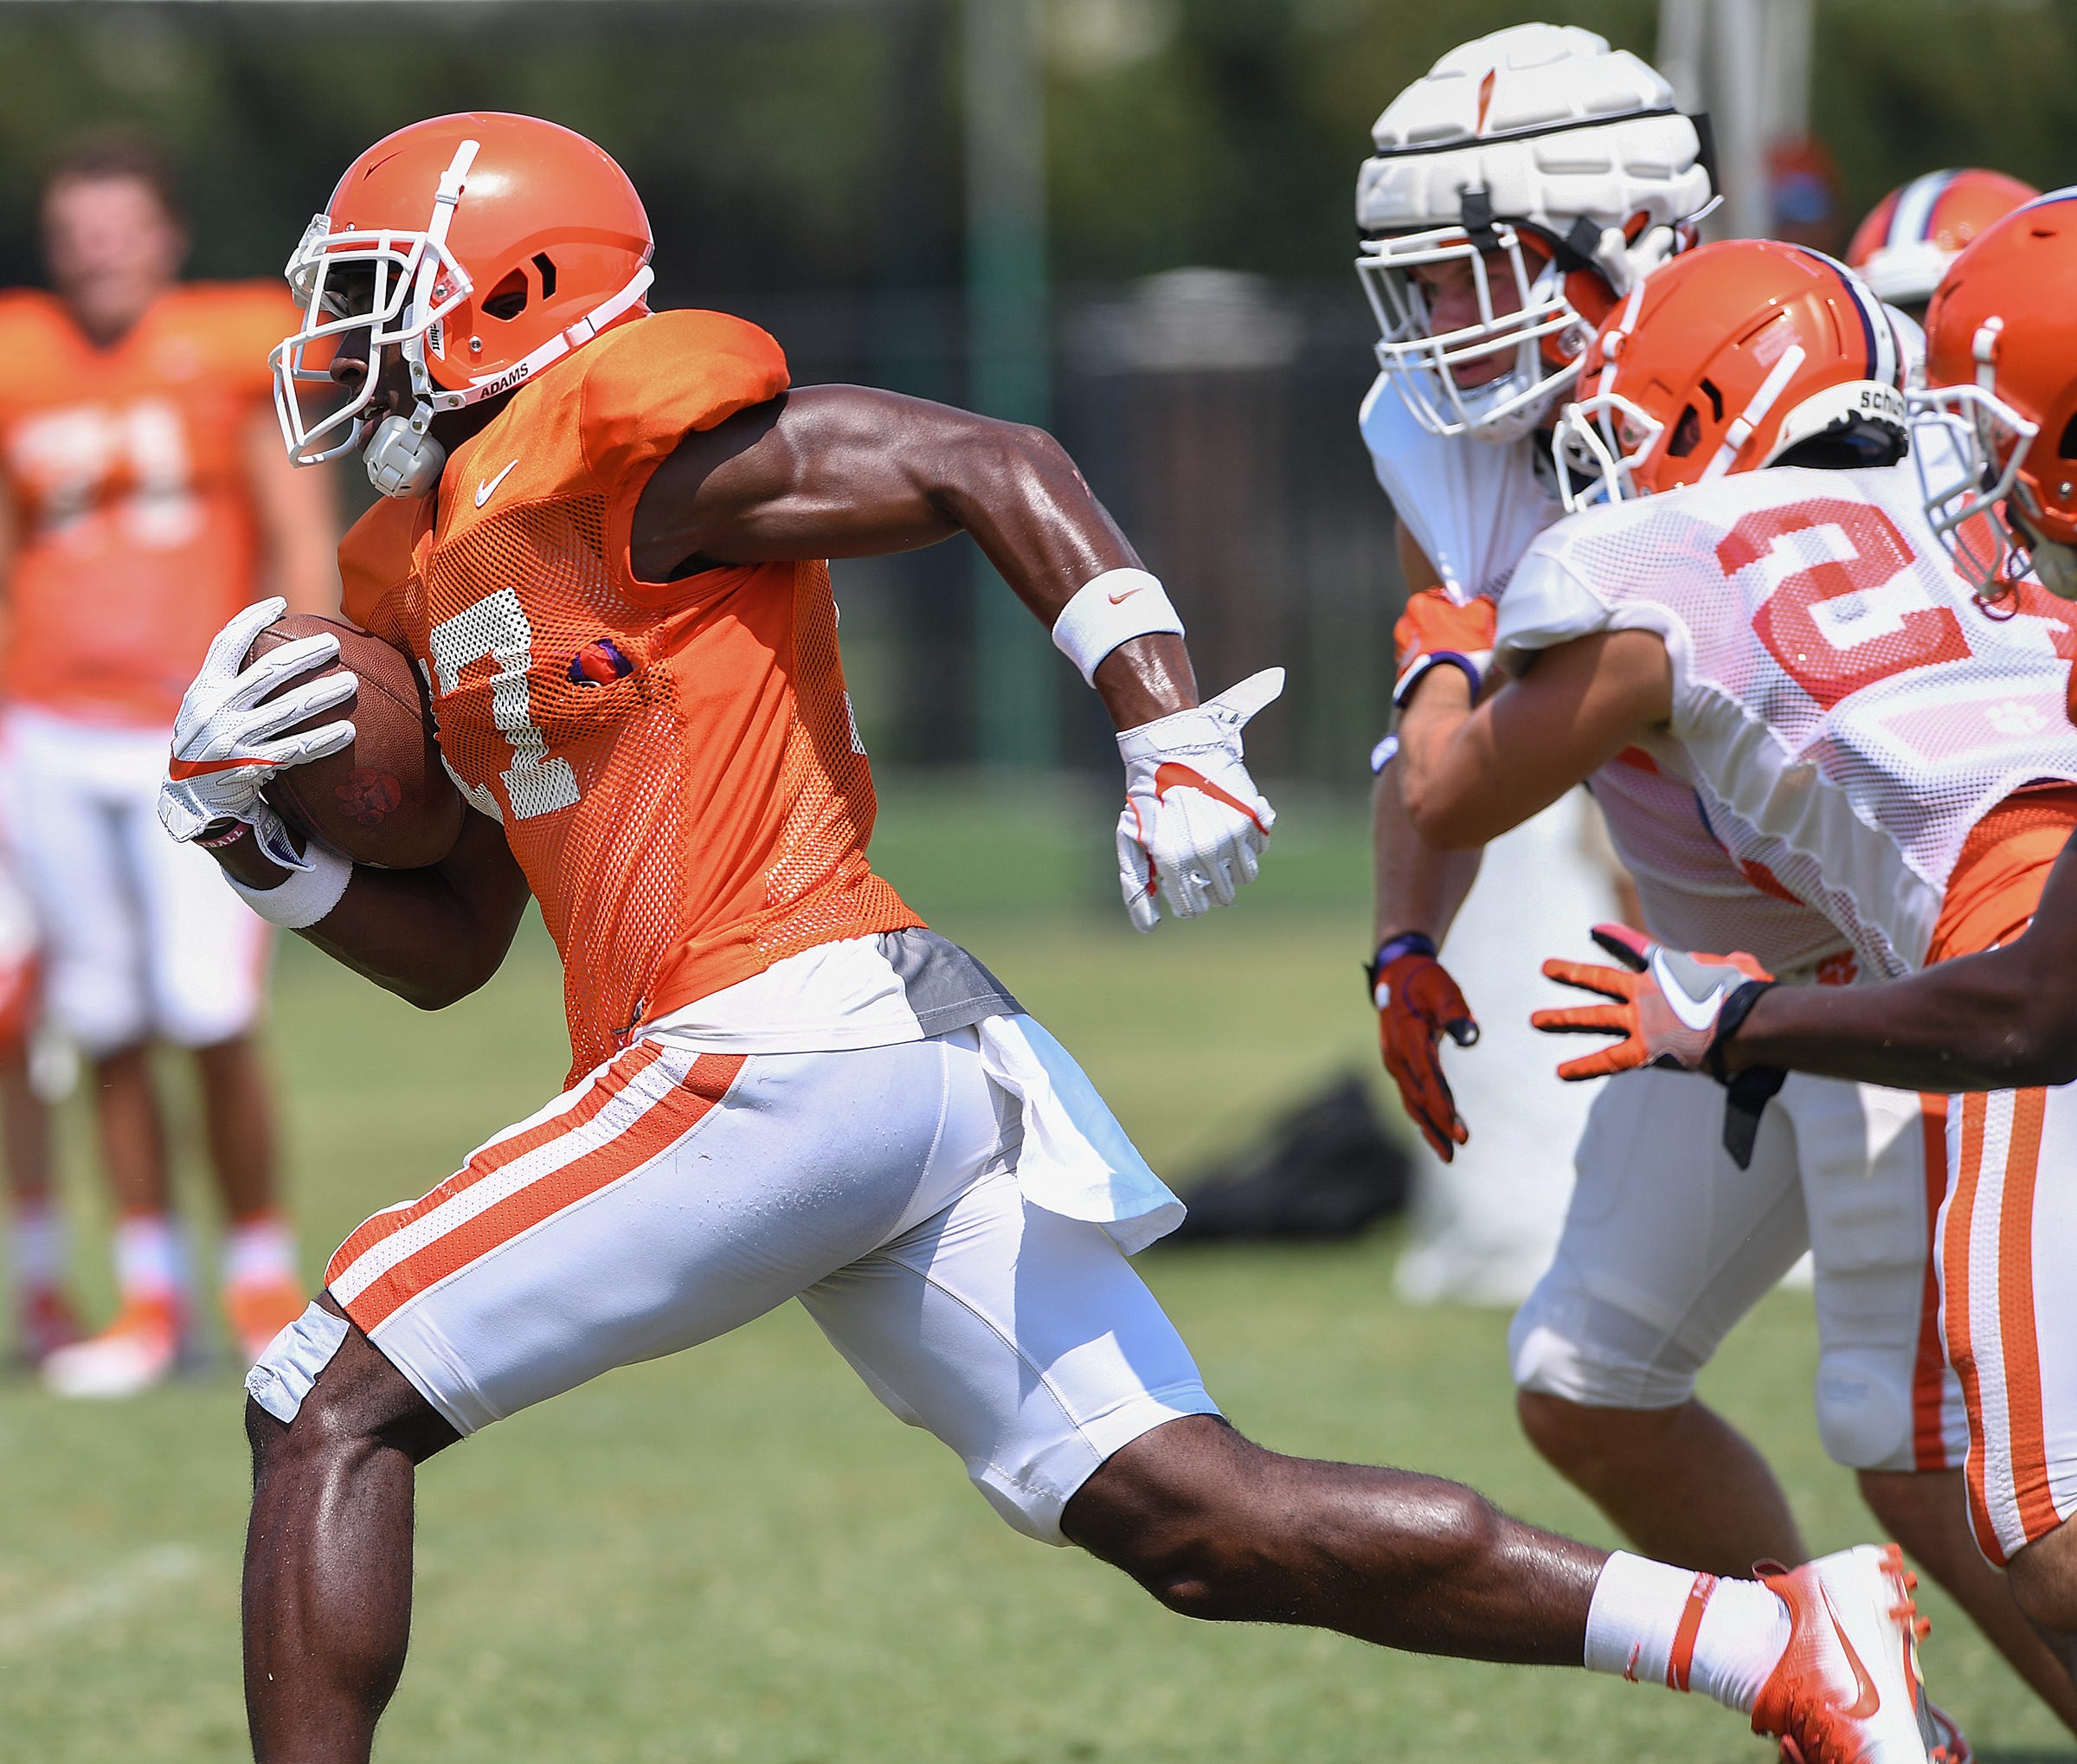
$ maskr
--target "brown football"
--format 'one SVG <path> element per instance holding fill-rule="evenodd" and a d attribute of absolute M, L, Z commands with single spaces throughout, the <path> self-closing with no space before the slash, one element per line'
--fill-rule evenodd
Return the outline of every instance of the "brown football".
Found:
<path fill-rule="evenodd" d="M 266 628 L 255 639 L 247 661 L 294 639 L 329 630 L 338 637 L 341 651 L 330 666 L 296 676 L 299 684 L 344 669 L 358 679 L 357 696 L 312 719 L 309 727 L 344 718 L 355 724 L 356 739 L 335 754 L 292 768 L 267 785 L 266 798 L 283 818 L 358 862 L 399 869 L 421 867 L 439 861 L 453 851 L 466 806 L 440 761 L 434 724 L 420 676 L 408 655 L 373 634 L 338 620 L 292 614 Z"/>

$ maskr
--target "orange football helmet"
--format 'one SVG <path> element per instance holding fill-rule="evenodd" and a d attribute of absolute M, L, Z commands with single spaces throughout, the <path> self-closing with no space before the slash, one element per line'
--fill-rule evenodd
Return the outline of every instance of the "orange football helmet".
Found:
<path fill-rule="evenodd" d="M 1837 261 L 1808 248 L 1771 241 L 1739 240 L 1707 245 L 1677 257 L 1645 280 L 1609 314 L 1582 358 L 1581 397 L 1562 414 L 1553 440 L 1562 497 L 1568 510 L 1652 493 L 1775 464 L 1801 448 L 1810 464 L 1882 466 L 1901 460 L 1907 446 L 1902 349 L 1888 314 L 1861 280 Z"/>
<path fill-rule="evenodd" d="M 2077 186 L 2039 197 L 1994 225 L 1958 257 L 1934 295 L 1927 314 L 1926 387 L 1913 395 L 1913 447 L 1928 514 L 1963 572 L 1982 593 L 1995 594 L 2029 561 L 2044 586 L 2064 598 L 2077 599 Z"/>
<path fill-rule="evenodd" d="M 293 460 L 314 465 L 365 445 L 370 478 L 388 494 L 423 494 L 435 485 L 443 455 L 425 431 L 433 416 L 508 391 L 618 319 L 643 312 L 653 241 L 641 200 L 616 162 L 586 138 L 539 118 L 473 112 L 414 123 L 375 144 L 346 170 L 325 210 L 313 217 L 285 272 L 305 322 L 273 352 L 277 412 Z M 299 383 L 332 383 L 326 363 L 338 338 L 363 332 L 370 371 L 346 402 L 306 422 L 295 391 Z M 369 416 L 384 349 L 396 348 L 408 364 L 417 405 L 411 418 Z"/>
<path fill-rule="evenodd" d="M 2040 193 L 2032 185 L 1999 172 L 1978 167 L 1928 172 L 1889 192 L 1862 222 L 1847 249 L 1847 261 L 1883 301 L 1919 307 L 1928 300 L 1953 259 L 1980 234 Z"/>

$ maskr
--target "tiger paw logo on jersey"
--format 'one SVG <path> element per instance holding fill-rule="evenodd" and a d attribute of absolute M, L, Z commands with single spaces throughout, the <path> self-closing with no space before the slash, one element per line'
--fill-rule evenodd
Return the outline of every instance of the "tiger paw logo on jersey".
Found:
<path fill-rule="evenodd" d="M 634 665 L 610 637 L 601 637 L 583 646 L 575 653 L 566 671 L 568 680 L 582 688 L 608 685 L 632 673 Z"/>

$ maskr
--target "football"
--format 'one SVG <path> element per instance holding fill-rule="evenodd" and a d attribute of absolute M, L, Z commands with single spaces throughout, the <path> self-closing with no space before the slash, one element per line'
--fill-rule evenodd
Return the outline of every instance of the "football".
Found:
<path fill-rule="evenodd" d="M 355 724 L 356 739 L 340 751 L 287 770 L 267 786 L 266 798 L 284 819 L 358 862 L 398 869 L 423 867 L 446 858 L 459 837 L 466 805 L 441 763 L 428 703 L 418 672 L 406 653 L 368 632 L 338 620 L 293 614 L 268 627 L 255 639 L 247 661 L 292 640 L 329 631 L 339 638 L 340 653 L 328 668 L 297 676 L 299 683 L 344 669 L 359 681 L 356 697 L 311 720 L 312 725 L 345 717 Z"/>

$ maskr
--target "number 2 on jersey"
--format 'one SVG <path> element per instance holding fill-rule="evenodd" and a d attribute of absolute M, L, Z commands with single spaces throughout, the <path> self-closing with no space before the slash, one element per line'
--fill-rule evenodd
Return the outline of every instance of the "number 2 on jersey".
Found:
<path fill-rule="evenodd" d="M 490 685 L 492 721 L 511 749 L 513 761 L 500 776 L 514 817 L 522 821 L 574 806 L 581 796 L 575 773 L 567 758 L 548 756 L 546 737 L 532 720 L 527 672 L 532 653 L 533 632 L 515 590 L 505 589 L 488 596 L 430 628 L 429 646 L 441 694 L 456 690 L 463 667 L 485 659 L 498 664 Z"/>
<path fill-rule="evenodd" d="M 1910 570 L 1916 559 L 1908 542 L 1883 510 L 1864 503 L 1824 499 L 1749 512 L 1719 544 L 1716 557 L 1731 576 L 1771 556 L 1778 541 L 1797 533 L 1829 527 L 1843 538 L 1849 555 L 1816 563 L 1786 576 L 1753 616 L 1754 632 L 1784 671 L 1827 711 L 1855 692 L 1889 676 L 1918 667 L 1968 658 L 1971 653 L 1959 621 L 1951 608 L 1926 604 L 1894 613 L 1863 609 L 1855 620 L 1821 620 L 1817 608 L 1850 595 L 1873 593 Z M 1855 637 L 1853 625 L 1866 621 L 1868 635 Z"/>

